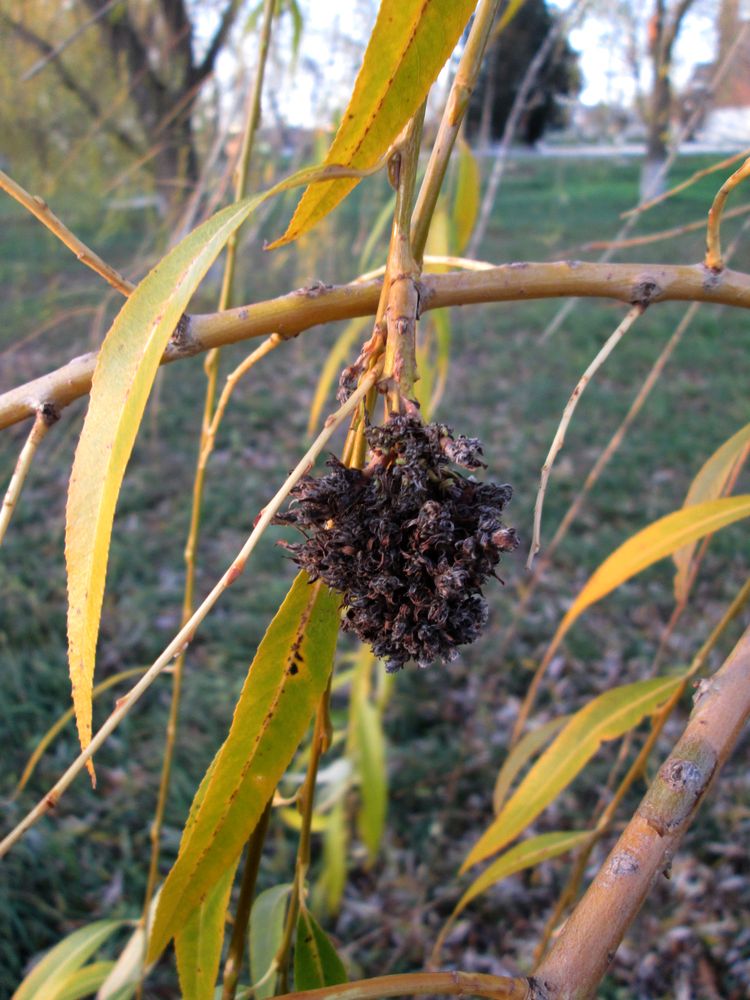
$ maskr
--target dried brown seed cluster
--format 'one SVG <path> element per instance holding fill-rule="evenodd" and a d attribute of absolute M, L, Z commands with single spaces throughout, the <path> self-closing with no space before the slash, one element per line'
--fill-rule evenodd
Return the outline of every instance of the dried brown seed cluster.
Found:
<path fill-rule="evenodd" d="M 412 658 L 422 667 L 437 659 L 452 660 L 457 654 L 457 646 L 474 641 L 487 620 L 487 606 L 480 588 L 494 572 L 501 553 L 516 548 L 516 533 L 502 524 L 501 514 L 512 493 L 510 486 L 478 482 L 448 467 L 451 462 L 472 470 L 484 465 L 480 441 L 453 434 L 445 424 L 422 424 L 418 418 L 398 415 L 381 427 L 369 427 L 365 434 L 374 458 L 366 470 L 349 469 L 332 457 L 328 463 L 332 471 L 322 478 L 306 477 L 293 489 L 290 509 L 276 517 L 277 524 L 294 525 L 306 535 L 306 541 L 286 546 L 297 563 L 314 579 L 320 578 L 343 595 L 345 610 L 343 627 L 371 645 L 375 654 L 387 660 L 387 670 L 397 670 Z"/>

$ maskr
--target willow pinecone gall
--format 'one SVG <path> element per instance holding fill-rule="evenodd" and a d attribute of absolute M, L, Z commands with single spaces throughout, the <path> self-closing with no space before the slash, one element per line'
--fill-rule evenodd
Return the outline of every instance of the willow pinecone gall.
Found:
<path fill-rule="evenodd" d="M 450 468 L 451 463 L 473 471 L 485 465 L 479 440 L 455 435 L 445 424 L 423 424 L 414 416 L 396 416 L 380 427 L 370 426 L 365 433 L 373 458 L 365 470 L 347 468 L 332 456 L 327 463 L 332 471 L 321 478 L 305 477 L 294 488 L 289 509 L 276 517 L 275 523 L 297 527 L 306 539 L 296 544 L 281 543 L 313 580 L 320 579 L 343 595 L 344 610 L 343 627 L 371 645 L 375 655 L 386 660 L 389 672 L 399 669 L 410 659 L 425 667 L 438 658 L 446 662 L 456 657 L 458 646 L 474 641 L 487 621 L 487 605 L 480 588 L 495 571 L 501 553 L 513 550 L 518 543 L 513 529 L 504 527 L 500 516 L 512 493 L 511 486 L 477 481 Z"/>

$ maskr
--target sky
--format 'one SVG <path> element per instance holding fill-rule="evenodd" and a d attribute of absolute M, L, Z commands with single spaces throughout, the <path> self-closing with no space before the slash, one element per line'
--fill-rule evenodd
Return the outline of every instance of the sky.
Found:
<path fill-rule="evenodd" d="M 300 55 L 293 76 L 280 62 L 272 73 L 274 110 L 290 125 L 307 125 L 311 122 L 330 121 L 348 100 L 378 6 L 376 0 L 297 0 L 305 16 Z M 570 44 L 578 52 L 583 81 L 580 99 L 586 106 L 601 103 L 632 105 L 636 87 L 631 71 L 627 65 L 616 26 L 603 17 L 591 13 L 569 35 Z M 676 46 L 673 79 L 677 88 L 685 86 L 696 63 L 713 61 L 716 42 L 712 19 L 698 3 L 698 12 L 687 15 Z M 277 52 L 284 52 L 286 62 L 291 36 L 291 21 L 286 15 L 276 30 Z M 633 0 L 633 5 L 643 8 L 644 31 L 653 0 Z M 574 0 L 558 0 L 550 5 L 565 11 Z M 642 86 L 648 91 L 648 60 L 644 60 Z M 228 58 L 222 75 L 234 74 L 233 60 Z M 254 42 L 249 40 L 248 64 L 254 63 Z"/>

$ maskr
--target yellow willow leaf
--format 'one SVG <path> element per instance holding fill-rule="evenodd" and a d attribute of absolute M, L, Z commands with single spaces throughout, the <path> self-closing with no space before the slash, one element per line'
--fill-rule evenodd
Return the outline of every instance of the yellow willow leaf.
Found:
<path fill-rule="evenodd" d="M 356 740 L 361 802 L 357 818 L 359 834 L 367 849 L 370 863 L 374 863 L 377 858 L 384 829 L 388 794 L 386 760 L 386 746 L 381 714 L 368 697 L 363 696 L 356 707 Z"/>
<path fill-rule="evenodd" d="M 683 506 L 687 507 L 720 497 L 740 465 L 746 460 L 750 443 L 750 424 L 747 424 L 717 449 L 704 464 L 695 477 L 689 489 Z M 696 545 L 695 541 L 675 551 L 673 558 L 677 569 L 674 582 L 674 592 L 677 602 L 685 598 L 689 571 Z"/>
<path fill-rule="evenodd" d="M 567 714 L 553 719 L 542 725 L 526 733 L 510 751 L 498 774 L 493 792 L 493 808 L 496 814 L 499 813 L 515 778 L 525 764 L 553 738 L 571 717 Z"/>
<path fill-rule="evenodd" d="M 467 246 L 476 221 L 479 207 L 480 175 L 478 164 L 468 144 L 462 138 L 459 142 L 458 165 L 458 178 L 452 212 L 452 219 L 455 236 L 456 254 L 461 255 Z"/>
<path fill-rule="evenodd" d="M 492 886 L 511 875 L 556 857 L 584 843 L 591 835 L 589 831 L 549 832 L 533 837 L 517 845 L 496 859 L 469 887 L 458 902 L 451 916 L 451 921 L 455 919 L 472 900 Z"/>
<path fill-rule="evenodd" d="M 578 775 L 604 742 L 618 738 L 640 723 L 644 717 L 653 713 L 666 701 L 682 682 L 681 676 L 662 678 L 653 678 L 615 688 L 594 699 L 572 716 L 563 729 L 528 772 L 517 789 L 468 855 L 461 868 L 462 872 L 500 850 L 522 832 Z"/>
<path fill-rule="evenodd" d="M 426 97 L 432 84 L 456 45 L 475 6 L 475 0 L 381 0 L 379 11 L 350 100 L 325 162 L 365 169 L 372 168 L 386 152 Z M 356 185 L 356 180 L 339 180 L 305 191 L 284 235 L 268 248 L 280 246 L 299 237 L 333 209 Z"/>
<path fill-rule="evenodd" d="M 238 701 L 228 735 L 196 797 L 200 799 L 189 820 L 176 861 L 163 886 L 149 942 L 148 961 L 158 957 L 172 937 L 179 934 L 210 891 L 235 862 L 296 751 L 330 678 L 339 624 L 338 598 L 319 581 L 311 585 L 304 571 L 298 575 L 257 650 Z"/>
<path fill-rule="evenodd" d="M 290 188 L 353 173 L 339 168 L 318 167 L 301 170 L 263 193 L 221 210 L 182 240 L 137 286 L 110 328 L 98 356 L 93 377 L 88 410 L 77 448 L 69 487 L 66 517 L 66 559 L 68 578 L 68 629 L 69 665 L 79 737 L 83 749 L 91 742 L 92 692 L 95 656 L 114 513 L 124 475 L 161 357 L 194 292 L 227 240 L 264 200 Z"/>
<path fill-rule="evenodd" d="M 91 923 L 76 930 L 53 947 L 32 969 L 14 993 L 11 1000 L 33 1000 L 41 996 L 55 997 L 68 976 L 81 968 L 115 931 L 126 925 L 126 920 L 106 920 Z"/>
<path fill-rule="evenodd" d="M 577 619 L 586 609 L 626 581 L 651 565 L 672 554 L 685 545 L 714 532 L 734 522 L 750 516 L 750 494 L 710 501 L 679 510 L 663 517 L 628 539 L 603 562 L 590 578 L 559 625 L 545 655 L 547 662 Z"/>

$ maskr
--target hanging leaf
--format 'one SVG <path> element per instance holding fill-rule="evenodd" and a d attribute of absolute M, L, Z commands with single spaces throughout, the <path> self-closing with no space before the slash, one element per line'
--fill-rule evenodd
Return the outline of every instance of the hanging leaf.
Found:
<path fill-rule="evenodd" d="M 255 1000 L 267 1000 L 276 994 L 276 973 L 268 974 L 282 941 L 287 906 L 292 888 L 292 884 L 284 884 L 270 888 L 259 894 L 253 904 L 249 928 L 249 944 L 251 979 L 254 984 L 262 983 L 254 988 Z"/>
<path fill-rule="evenodd" d="M 571 715 L 562 715 L 551 720 L 526 733 L 516 745 L 512 747 L 498 774 L 493 792 L 493 807 L 495 814 L 499 813 L 509 790 L 516 776 L 528 761 L 545 745 L 549 742 L 570 719 Z"/>
<path fill-rule="evenodd" d="M 479 207 L 480 175 L 478 163 L 468 144 L 461 138 L 458 144 L 458 176 L 452 212 L 452 220 L 455 237 L 455 250 L 458 255 L 462 254 L 468 243 L 475 225 Z"/>
<path fill-rule="evenodd" d="M 689 489 L 684 502 L 684 507 L 719 498 L 746 459 L 750 448 L 750 424 L 747 424 L 716 450 L 704 464 L 695 477 Z M 679 602 L 685 598 L 689 571 L 696 545 L 695 541 L 675 551 L 673 558 L 677 569 L 674 582 L 675 599 Z"/>
<path fill-rule="evenodd" d="M 531 768 L 499 814 L 472 849 L 461 867 L 462 872 L 500 850 L 517 836 L 572 782 L 598 750 L 602 743 L 620 737 L 658 709 L 682 683 L 682 676 L 662 678 L 652 678 L 615 688 L 594 699 L 572 716 L 560 733 Z"/>
<path fill-rule="evenodd" d="M 473 882 L 460 899 L 451 916 L 451 920 L 458 916 L 470 902 L 493 885 L 522 870 L 530 868 L 573 849 L 586 841 L 592 835 L 587 831 L 571 831 L 547 833 L 533 837 L 517 845 L 499 857 Z"/>
<path fill-rule="evenodd" d="M 475 6 L 475 0 L 381 0 L 379 11 L 350 100 L 325 162 L 367 169 L 375 166 L 425 99 L 432 84 L 457 43 Z M 338 180 L 304 192 L 285 234 L 271 246 L 276 247 L 292 241 L 311 228 L 337 205 L 356 186 L 357 180 Z"/>
<path fill-rule="evenodd" d="M 315 887 L 314 898 L 316 905 L 326 914 L 330 916 L 338 913 L 346 882 L 346 864 L 348 833 L 343 800 L 335 804 L 330 813 L 324 833 L 323 846 L 323 862 L 318 881 Z"/>
<path fill-rule="evenodd" d="M 68 619 L 69 664 L 80 743 L 84 749 L 91 739 L 92 689 L 95 656 L 114 513 L 125 471 L 161 357 L 197 286 L 228 239 L 263 201 L 281 192 L 331 176 L 330 168 L 304 168 L 262 194 L 243 200 L 217 213 L 182 240 L 137 286 L 110 328 L 97 358 L 88 410 L 76 451 L 69 488 L 66 517 L 66 555 L 69 600 Z M 334 168 L 333 175 L 340 176 L 342 171 Z"/>
<path fill-rule="evenodd" d="M 296 992 L 347 983 L 348 979 L 344 966 L 330 940 L 312 915 L 305 907 L 301 906 L 297 926 L 294 960 L 294 982 Z"/>
<path fill-rule="evenodd" d="M 12 1000 L 36 1000 L 40 996 L 56 998 L 60 989 L 64 986 L 66 978 L 80 969 L 114 932 L 125 925 L 126 921 L 114 920 L 107 920 L 92 923 L 78 929 L 57 944 L 34 966 L 13 995 Z"/>
<path fill-rule="evenodd" d="M 544 656 L 547 663 L 573 624 L 586 609 L 638 573 L 686 545 L 750 515 L 750 495 L 744 495 L 699 503 L 672 513 L 654 522 L 628 539 L 604 561 L 590 578 L 562 620 Z"/>
<path fill-rule="evenodd" d="M 227 739 L 217 755 L 203 800 L 195 813 L 195 820 L 163 887 L 149 945 L 149 961 L 156 958 L 238 856 L 292 758 L 329 680 L 339 623 L 338 600 L 322 583 L 309 584 L 306 574 L 299 573 L 257 650 L 241 693 Z"/>
<path fill-rule="evenodd" d="M 114 963 L 112 968 L 96 994 L 96 1000 L 130 1000 L 135 995 L 138 985 L 151 969 L 153 965 L 143 965 L 146 949 L 144 924 L 139 920 L 125 946 Z M 148 918 L 150 926 L 152 922 L 158 900 L 158 890 L 150 902 Z"/>
<path fill-rule="evenodd" d="M 387 799 L 386 749 L 380 714 L 368 698 L 364 696 L 356 706 L 356 741 L 360 780 L 361 803 L 357 818 L 360 836 L 367 848 L 371 864 L 376 860 L 382 838 L 385 822 Z"/>
<path fill-rule="evenodd" d="M 51 991 L 46 987 L 42 993 L 37 995 L 38 1000 L 81 1000 L 94 994 L 104 982 L 114 967 L 114 961 L 99 961 L 84 966 L 70 973 L 55 987 Z"/>

